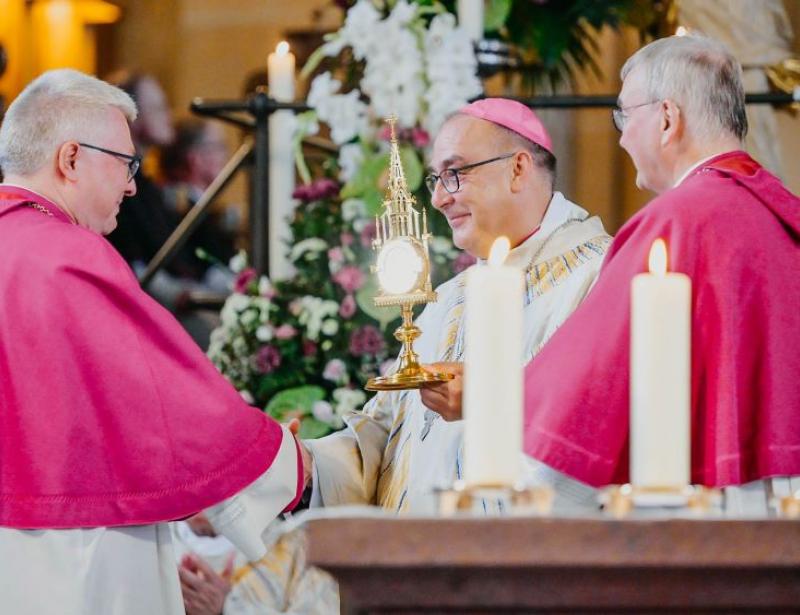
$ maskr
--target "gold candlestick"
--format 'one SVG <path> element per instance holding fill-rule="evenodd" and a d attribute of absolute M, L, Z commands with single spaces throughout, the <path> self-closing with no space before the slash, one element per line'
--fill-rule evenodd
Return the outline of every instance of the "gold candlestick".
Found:
<path fill-rule="evenodd" d="M 395 338 L 402 343 L 399 368 L 394 374 L 370 379 L 366 386 L 366 390 L 394 390 L 418 388 L 426 383 L 443 382 L 452 379 L 453 375 L 446 373 L 432 373 L 423 369 L 413 348 L 413 341 L 420 336 L 421 331 L 413 322 L 413 305 L 436 302 L 437 296 L 431 287 L 427 221 L 424 209 L 420 226 L 420 214 L 415 208 L 416 201 L 408 190 L 395 133 L 396 118 L 392 117 L 387 120 L 391 128 L 391 146 L 389 184 L 386 196 L 383 202 L 383 214 L 376 219 L 377 234 L 372 247 L 379 253 L 372 271 L 377 274 L 380 291 L 374 299 L 375 305 L 381 307 L 400 306 L 403 322 L 395 332 Z"/>

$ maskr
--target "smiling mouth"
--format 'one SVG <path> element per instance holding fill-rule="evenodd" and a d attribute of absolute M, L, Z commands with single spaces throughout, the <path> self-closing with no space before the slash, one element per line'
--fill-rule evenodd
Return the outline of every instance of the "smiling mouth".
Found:
<path fill-rule="evenodd" d="M 456 215 L 447 217 L 448 222 L 452 229 L 460 225 L 472 214 L 466 213 Z"/>

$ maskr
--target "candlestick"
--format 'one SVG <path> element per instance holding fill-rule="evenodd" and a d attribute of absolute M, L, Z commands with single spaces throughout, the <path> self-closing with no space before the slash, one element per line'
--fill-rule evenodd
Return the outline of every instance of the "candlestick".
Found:
<path fill-rule="evenodd" d="M 281 110 L 273 113 L 270 118 L 269 133 L 270 160 L 269 167 L 269 249 L 270 277 L 274 279 L 285 279 L 291 277 L 294 270 L 286 255 L 288 243 L 291 239 L 289 221 L 293 213 L 294 203 L 292 197 L 295 186 L 295 173 L 292 146 L 294 119 L 292 111 Z M 283 41 L 278 44 L 274 53 L 268 55 L 268 85 L 270 97 L 280 102 L 290 102 L 294 100 L 295 76 L 295 57 L 289 50 L 289 44 Z"/>
<path fill-rule="evenodd" d="M 494 242 L 487 265 L 473 267 L 467 274 L 465 298 L 466 337 L 465 342 L 464 391 L 464 479 L 467 485 L 498 486 L 512 486 L 519 480 L 522 446 L 522 390 L 523 274 L 519 269 L 502 264 L 509 250 L 508 238 L 502 237 Z"/>
<path fill-rule="evenodd" d="M 483 39 L 484 25 L 484 5 L 483 0 L 458 0 L 457 7 L 458 20 L 459 26 L 463 28 L 467 33 L 472 41 L 477 41 Z"/>
<path fill-rule="evenodd" d="M 665 242 L 658 238 L 650 250 L 649 272 L 634 276 L 631 291 L 631 388 L 630 465 L 631 481 L 635 486 L 662 488 L 683 487 L 690 482 L 690 330 L 691 282 L 687 275 L 667 272 L 667 254 Z"/>

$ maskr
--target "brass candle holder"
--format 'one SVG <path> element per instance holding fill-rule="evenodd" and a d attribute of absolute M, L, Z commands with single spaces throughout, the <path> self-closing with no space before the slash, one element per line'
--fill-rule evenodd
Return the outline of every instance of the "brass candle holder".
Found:
<path fill-rule="evenodd" d="M 453 375 L 446 373 L 432 373 L 422 368 L 413 349 L 413 342 L 421 335 L 421 331 L 413 322 L 413 306 L 437 301 L 437 296 L 431 287 L 427 219 L 423 208 L 421 217 L 415 206 L 417 202 L 408 189 L 395 132 L 396 117 L 387 119 L 391 129 L 391 146 L 388 188 L 383 204 L 383 212 L 376 220 L 377 231 L 373 246 L 377 253 L 376 263 L 371 269 L 377 276 L 380 289 L 374 300 L 376 307 L 400 306 L 403 323 L 394 331 L 395 338 L 402 343 L 399 367 L 395 373 L 370 379 L 365 388 L 369 390 L 393 390 L 416 389 L 427 383 L 442 382 L 452 379 Z"/>

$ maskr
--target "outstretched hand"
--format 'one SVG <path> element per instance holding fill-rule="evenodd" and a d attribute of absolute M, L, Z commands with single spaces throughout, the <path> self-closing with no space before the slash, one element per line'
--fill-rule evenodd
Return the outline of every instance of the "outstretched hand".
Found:
<path fill-rule="evenodd" d="M 443 372 L 453 374 L 454 378 L 445 382 L 426 384 L 419 390 L 423 404 L 441 415 L 445 420 L 450 421 L 462 419 L 463 363 L 451 362 L 440 362 L 422 366 L 429 372 Z"/>
<path fill-rule="evenodd" d="M 218 615 L 222 613 L 225 600 L 231 589 L 231 580 L 235 555 L 231 555 L 222 573 L 215 572 L 205 560 L 194 554 L 184 556 L 179 567 L 179 574 L 186 615 Z"/>

